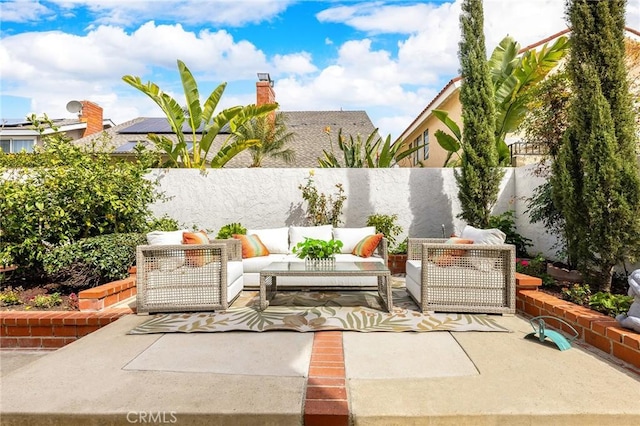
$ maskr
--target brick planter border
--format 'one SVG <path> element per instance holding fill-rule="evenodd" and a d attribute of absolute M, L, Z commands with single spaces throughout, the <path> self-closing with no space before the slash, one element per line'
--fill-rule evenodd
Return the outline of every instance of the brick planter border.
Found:
<path fill-rule="evenodd" d="M 538 291 L 541 279 L 521 274 L 516 274 L 517 291 L 516 304 L 517 311 L 532 317 L 545 315 L 560 318 L 573 326 L 579 334 L 579 340 L 635 367 L 640 368 L 640 334 L 628 329 L 622 328 L 614 318 L 564 300 L 559 299 L 546 293 Z M 572 334 L 574 333 L 560 322 L 552 319 L 545 319 L 545 323 L 554 328 Z"/>

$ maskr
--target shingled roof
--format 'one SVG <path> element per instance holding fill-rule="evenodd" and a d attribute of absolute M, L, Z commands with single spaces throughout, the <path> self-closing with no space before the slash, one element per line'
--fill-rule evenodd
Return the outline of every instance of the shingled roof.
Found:
<path fill-rule="evenodd" d="M 343 135 L 351 135 L 355 138 L 358 134 L 365 138 L 374 131 L 375 127 L 365 111 L 280 111 L 286 118 L 287 127 L 296 135 L 290 146 L 295 152 L 295 162 L 289 165 L 280 160 L 265 158 L 262 167 L 269 168 L 287 167 L 302 168 L 309 168 L 318 167 L 318 159 L 323 156 L 323 150 L 331 151 L 330 137 L 325 132 L 326 127 L 330 127 L 334 145 L 336 146 L 337 133 L 341 127 Z M 132 132 L 132 129 L 149 130 L 152 123 L 156 124 L 163 119 L 140 117 L 126 122 L 105 131 L 109 135 L 110 143 L 117 153 L 122 154 L 133 153 L 132 149 L 137 141 L 148 141 L 146 132 L 140 133 Z M 249 152 L 242 152 L 231 160 L 225 167 L 239 168 L 248 167 L 251 162 Z M 228 135 L 220 134 L 214 141 L 214 149 L 220 146 Z M 93 138 L 87 137 L 73 142 L 77 144 L 89 145 Z M 174 139 L 174 135 L 164 135 Z"/>

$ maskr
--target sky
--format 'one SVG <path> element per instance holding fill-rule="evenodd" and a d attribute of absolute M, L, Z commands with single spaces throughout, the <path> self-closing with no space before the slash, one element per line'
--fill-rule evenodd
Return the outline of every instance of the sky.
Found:
<path fill-rule="evenodd" d="M 390 134 L 395 140 L 459 70 L 457 48 L 460 37 L 459 18 L 461 0 L 449 1 L 380 1 L 210 0 L 156 1 L 90 0 L 0 0 L 0 119 L 21 119 L 31 113 L 46 114 L 51 118 L 74 118 L 65 105 L 72 100 L 89 100 L 103 107 L 105 117 L 117 124 L 139 117 L 159 117 L 164 115 L 153 101 L 122 81 L 124 75 L 139 76 L 143 82 L 152 81 L 181 104 L 185 103 L 176 60 L 182 60 L 194 75 L 202 97 L 206 98 L 220 83 L 228 83 L 218 109 L 256 103 L 255 86 L 258 72 L 268 72 L 273 80 L 277 101 L 282 111 L 327 110 L 365 110 L 383 136 Z M 484 26 L 488 55 L 505 35 L 510 35 L 524 47 L 567 28 L 563 0 L 484 0 Z M 640 30 L 640 0 L 627 0 L 627 26 Z"/>

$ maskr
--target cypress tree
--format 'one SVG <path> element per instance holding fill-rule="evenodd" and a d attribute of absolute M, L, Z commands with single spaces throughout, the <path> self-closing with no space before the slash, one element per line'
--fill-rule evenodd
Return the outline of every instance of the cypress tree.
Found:
<path fill-rule="evenodd" d="M 496 203 L 500 183 L 503 173 L 498 167 L 498 155 L 495 143 L 495 109 L 492 83 L 486 56 L 485 40 L 483 29 L 483 8 L 481 0 L 463 0 L 460 20 L 462 36 L 459 46 L 460 72 L 463 81 L 460 93 L 460 101 L 462 105 L 463 132 L 462 137 L 463 152 L 461 160 L 461 169 L 454 171 L 459 190 L 458 194 L 462 211 L 459 216 L 472 226 L 487 227 L 492 208 Z"/>
<path fill-rule="evenodd" d="M 567 13 L 572 29 L 572 48 L 567 70 L 572 83 L 573 95 L 568 126 L 557 158 L 553 166 L 552 187 L 553 199 L 565 218 L 566 224 L 564 231 L 568 240 L 569 255 L 586 276 L 603 291 L 610 290 L 614 265 L 631 259 L 639 252 L 640 230 L 640 182 L 635 154 L 636 130 L 624 59 L 624 0 L 597 1 L 571 0 L 567 3 Z"/>

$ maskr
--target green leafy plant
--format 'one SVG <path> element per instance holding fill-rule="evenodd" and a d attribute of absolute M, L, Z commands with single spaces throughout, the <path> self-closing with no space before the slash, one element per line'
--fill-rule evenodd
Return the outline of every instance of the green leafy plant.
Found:
<path fill-rule="evenodd" d="M 620 314 L 628 312 L 632 303 L 633 303 L 634 299 L 633 297 L 624 295 L 619 295 L 606 292 L 597 292 L 590 297 L 589 302 L 589 306 L 593 309 L 606 314 L 610 316 L 615 317 Z"/>
<path fill-rule="evenodd" d="M 556 284 L 556 282 L 546 271 L 547 261 L 541 254 L 537 254 L 534 258 L 528 259 L 516 258 L 516 272 L 517 272 L 531 276 L 541 278 L 543 286 L 551 286 Z"/>
<path fill-rule="evenodd" d="M 382 233 L 385 237 L 391 247 L 395 246 L 396 237 L 403 232 L 403 228 L 397 224 L 398 216 L 397 214 L 373 214 L 367 217 L 366 226 L 375 226 L 376 233 Z M 405 246 L 405 253 L 406 251 L 406 244 Z"/>
<path fill-rule="evenodd" d="M 260 144 L 260 140 L 239 138 L 235 141 L 234 136 L 242 136 L 238 131 L 241 126 L 253 119 L 257 118 L 277 109 L 278 104 L 235 106 L 224 110 L 214 116 L 214 112 L 226 87 L 226 83 L 220 84 L 209 96 L 202 106 L 197 84 L 191 72 L 183 62 L 178 59 L 177 63 L 186 101 L 186 108 L 182 107 L 177 101 L 152 82 L 142 83 L 140 77 L 126 75 L 122 77 L 125 82 L 145 94 L 155 102 L 165 114 L 171 128 L 177 139 L 176 143 L 170 138 L 164 135 L 149 134 L 148 139 L 169 157 L 167 166 L 205 169 L 207 165 L 212 168 L 221 168 L 236 155 L 251 146 Z M 231 131 L 217 151 L 213 154 L 214 140 L 226 125 Z M 185 123 L 189 130 L 188 136 L 183 130 Z"/>
<path fill-rule="evenodd" d="M 588 302 L 591 295 L 591 290 L 588 284 L 574 284 L 570 287 L 564 288 L 563 287 L 562 292 L 563 299 L 567 300 L 573 303 L 584 306 Z"/>
<path fill-rule="evenodd" d="M 62 305 L 62 299 L 59 293 L 56 292 L 49 295 L 47 294 L 39 294 L 33 297 L 30 301 L 30 305 L 37 308 L 50 308 L 56 306 Z"/>
<path fill-rule="evenodd" d="M 223 226 L 219 231 L 215 239 L 230 239 L 235 234 L 246 235 L 247 229 L 239 223 L 231 223 Z"/>
<path fill-rule="evenodd" d="M 512 210 L 508 210 L 501 214 L 497 215 L 493 215 L 489 217 L 489 227 L 499 229 L 506 234 L 505 243 L 515 245 L 516 251 L 516 256 L 523 257 L 527 256 L 527 248 L 532 246 L 531 240 L 518 233 L 515 226 L 515 212 Z"/>
<path fill-rule="evenodd" d="M 184 226 L 181 226 L 179 222 L 165 214 L 159 218 L 153 218 L 148 221 L 145 226 L 143 230 L 144 232 L 157 231 L 175 231 L 184 228 Z"/>
<path fill-rule="evenodd" d="M 377 127 L 367 138 L 366 141 L 362 141 L 361 135 L 357 135 L 355 141 L 351 134 L 347 140 L 342 134 L 342 127 L 338 132 L 337 143 L 338 149 L 342 152 L 343 156 L 344 164 L 342 164 L 333 151 L 333 142 L 331 139 L 331 130 L 328 126 L 324 131 L 329 136 L 331 144 L 331 152 L 323 151 L 324 158 L 318 159 L 320 168 L 390 168 L 395 166 L 402 160 L 426 145 L 417 146 L 406 149 L 401 141 L 391 144 L 391 135 L 388 135 L 384 140 L 379 136 Z"/>
<path fill-rule="evenodd" d="M 339 253 L 343 245 L 342 241 L 333 239 L 327 241 L 323 240 L 310 238 L 306 237 L 304 241 L 300 242 L 293 247 L 293 252 L 297 257 L 302 259 L 306 258 L 323 259 L 328 258 L 337 253 Z"/>
<path fill-rule="evenodd" d="M 137 245 L 146 244 L 146 235 L 137 233 L 126 233 L 124 234 L 110 234 L 78 240 L 73 243 L 62 245 L 53 249 L 44 256 L 43 263 L 46 272 L 61 285 L 82 289 L 94 287 L 111 281 L 125 278 L 128 274 L 128 270 L 135 262 Z"/>
<path fill-rule="evenodd" d="M 342 222 L 340 218 L 342 211 L 344 202 L 347 198 L 344 194 L 343 186 L 339 183 L 335 185 L 337 192 L 332 195 L 327 195 L 318 191 L 313 180 L 314 173 L 312 169 L 306 179 L 306 184 L 298 187 L 302 192 L 302 197 L 307 203 L 307 219 L 310 224 L 315 226 L 320 225 L 325 225 L 329 224 L 336 227 Z"/>
<path fill-rule="evenodd" d="M 0 294 L 0 305 L 5 306 L 9 306 L 22 304 L 22 301 L 20 299 L 20 291 L 22 291 L 22 287 L 14 288 L 10 287 L 6 287 Z"/>
<path fill-rule="evenodd" d="M 391 254 L 407 254 L 408 248 L 408 237 L 396 246 L 389 250 L 390 255 Z"/>
<path fill-rule="evenodd" d="M 145 229 L 147 222 L 152 215 L 149 206 L 162 198 L 157 182 L 146 178 L 148 170 L 145 163 L 138 161 L 126 161 L 115 159 L 107 153 L 90 151 L 69 143 L 69 138 L 59 133 L 50 136 L 43 135 L 44 146 L 36 148 L 37 165 L 26 168 L 12 162 L 15 157 L 3 156 L 0 171 L 0 257 L 19 266 L 16 274 L 25 274 L 32 278 L 43 277 L 42 259 L 50 248 L 84 238 L 113 233 L 139 232 Z M 37 127 L 39 133 L 44 134 L 44 127 Z M 54 123 L 50 122 L 50 128 L 56 129 Z M 35 126 L 39 121 L 32 117 Z"/>

